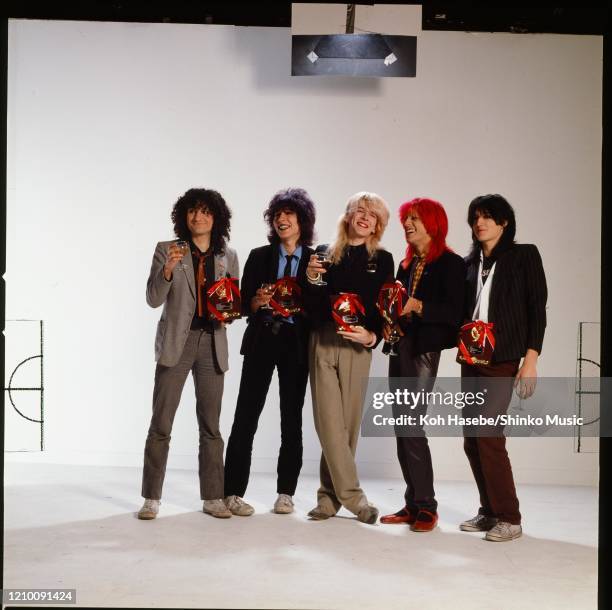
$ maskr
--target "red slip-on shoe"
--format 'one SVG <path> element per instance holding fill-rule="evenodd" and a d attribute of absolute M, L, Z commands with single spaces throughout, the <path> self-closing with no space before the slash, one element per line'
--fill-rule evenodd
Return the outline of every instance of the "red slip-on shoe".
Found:
<path fill-rule="evenodd" d="M 383 524 L 413 524 L 415 521 L 417 516 L 416 511 L 411 511 L 408 507 L 404 507 L 395 513 L 382 516 L 379 521 Z"/>
<path fill-rule="evenodd" d="M 436 526 L 438 521 L 438 513 L 429 511 L 421 509 L 418 513 L 415 520 L 411 526 L 411 530 L 415 532 L 429 532 L 433 530 Z"/>

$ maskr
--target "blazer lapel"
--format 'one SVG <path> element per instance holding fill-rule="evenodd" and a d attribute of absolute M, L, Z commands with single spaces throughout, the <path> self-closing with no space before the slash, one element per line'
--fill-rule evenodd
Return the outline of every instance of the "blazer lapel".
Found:
<path fill-rule="evenodd" d="M 188 285 L 194 299 L 196 299 L 195 277 L 194 273 L 193 260 L 191 253 L 189 255 L 185 256 L 182 262 L 186 265 L 187 268 L 181 269 L 181 273 L 185 273 Z"/>
<path fill-rule="evenodd" d="M 221 254 L 216 254 L 214 257 L 214 268 L 215 282 L 222 278 L 226 277 L 227 269 L 227 261 L 225 255 Z"/>
<path fill-rule="evenodd" d="M 308 265 L 310 257 L 313 251 L 310 247 L 302 246 L 302 254 L 297 271 L 297 275 L 298 279 L 302 279 L 305 275 L 306 268 Z"/>
<path fill-rule="evenodd" d="M 270 244 L 268 251 L 267 273 L 266 278 L 269 283 L 273 283 L 277 281 L 278 268 L 279 246 Z"/>
<path fill-rule="evenodd" d="M 490 312 L 496 312 L 498 304 L 503 300 L 503 295 L 507 292 L 510 281 L 510 276 L 512 271 L 510 267 L 510 260 L 505 251 L 497 260 L 494 273 L 492 280 L 491 290 L 489 304 L 489 308 Z"/>

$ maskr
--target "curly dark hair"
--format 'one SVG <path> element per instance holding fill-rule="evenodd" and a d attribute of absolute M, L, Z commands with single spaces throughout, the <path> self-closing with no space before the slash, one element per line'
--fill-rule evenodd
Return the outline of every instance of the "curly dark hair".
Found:
<path fill-rule="evenodd" d="M 276 193 L 269 203 L 267 208 L 264 212 L 264 218 L 269 226 L 268 241 L 272 244 L 278 244 L 280 240 L 274 228 L 273 224 L 274 216 L 281 210 L 287 208 L 295 212 L 298 219 L 300 230 L 300 236 L 299 243 L 307 246 L 311 246 L 314 240 L 314 228 L 316 217 L 315 206 L 307 192 L 301 188 L 287 188 Z"/>
<path fill-rule="evenodd" d="M 507 223 L 498 242 L 491 253 L 491 257 L 495 260 L 504 252 L 513 246 L 515 242 L 516 226 L 515 214 L 513 209 L 509 202 L 502 196 L 498 194 L 488 194 L 479 196 L 472 200 L 469 206 L 467 218 L 468 224 L 472 230 L 472 247 L 468 258 L 473 259 L 479 258 L 481 247 L 474 234 L 473 228 L 477 213 L 483 214 L 492 218 L 496 224 L 501 226 L 505 222 Z"/>
<path fill-rule="evenodd" d="M 171 214 L 175 234 L 179 239 L 187 241 L 191 240 L 191 233 L 187 225 L 187 213 L 189 209 L 206 208 L 211 212 L 214 220 L 211 237 L 211 245 L 214 253 L 222 253 L 229 239 L 231 212 L 220 193 L 212 189 L 196 188 L 191 188 L 182 195 L 174 204 Z"/>

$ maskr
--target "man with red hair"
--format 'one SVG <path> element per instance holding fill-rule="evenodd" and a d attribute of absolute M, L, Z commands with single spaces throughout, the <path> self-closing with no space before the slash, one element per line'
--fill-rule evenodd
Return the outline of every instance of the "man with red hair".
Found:
<path fill-rule="evenodd" d="M 404 228 L 407 245 L 406 255 L 398 269 L 397 278 L 404 286 L 409 296 L 396 327 L 401 337 L 397 345 L 397 356 L 391 357 L 389 363 L 390 385 L 397 385 L 393 378 L 401 377 L 416 380 L 418 388 L 430 392 L 433 388 L 438 368 L 441 350 L 456 347 L 457 333 L 463 315 L 466 268 L 462 258 L 450 250 L 446 244 L 448 221 L 443 207 L 439 202 L 425 198 L 417 198 L 403 204 L 399 210 L 399 218 Z M 381 523 L 407 523 L 413 531 L 424 532 L 434 530 L 438 520 L 431 457 L 427 438 L 422 428 L 413 426 L 409 431 L 410 436 L 402 436 L 396 431 L 397 453 L 406 484 L 405 507 L 393 514 L 381 517 Z M 418 419 L 428 411 L 426 403 L 409 411 Z M 384 331 L 385 339 L 389 338 L 392 328 L 386 324 Z"/>

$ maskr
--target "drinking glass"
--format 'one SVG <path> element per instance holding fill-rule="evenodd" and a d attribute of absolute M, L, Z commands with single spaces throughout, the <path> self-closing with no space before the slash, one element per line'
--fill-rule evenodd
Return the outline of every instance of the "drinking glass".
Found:
<path fill-rule="evenodd" d="M 179 250 L 183 258 L 190 253 L 190 246 L 188 242 L 184 241 L 179 241 L 174 244 Z M 177 267 L 185 271 L 190 268 L 182 261 Z"/>
<path fill-rule="evenodd" d="M 270 296 L 271 296 L 274 290 L 275 284 L 271 283 L 262 283 L 261 285 L 261 289 L 270 294 Z M 266 304 L 261 306 L 260 309 L 270 310 L 274 309 L 267 303 Z"/>
<path fill-rule="evenodd" d="M 332 264 L 332 260 L 329 256 L 327 249 L 323 250 L 317 250 L 315 253 L 317 257 L 319 263 L 326 271 L 330 268 Z M 323 281 L 322 276 L 314 283 L 314 285 L 323 286 L 327 285 L 327 282 Z"/>

